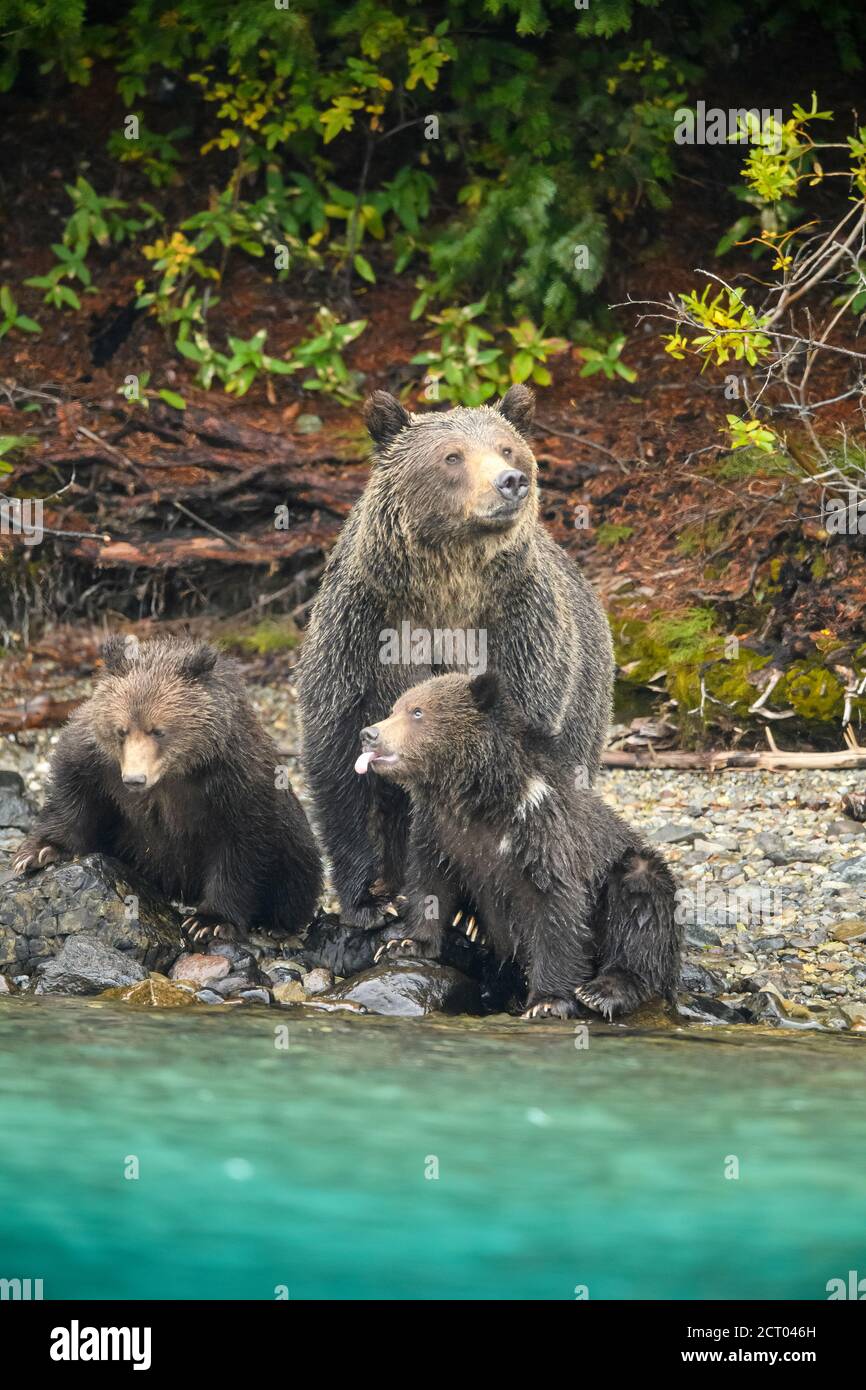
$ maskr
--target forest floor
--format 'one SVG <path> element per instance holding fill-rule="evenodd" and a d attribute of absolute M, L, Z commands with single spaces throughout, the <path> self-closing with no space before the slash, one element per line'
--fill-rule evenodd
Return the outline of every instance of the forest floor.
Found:
<path fill-rule="evenodd" d="M 5 199 L 0 220 L 0 282 L 12 285 L 23 310 L 44 323 L 41 336 L 11 333 L 0 342 L 0 434 L 29 434 L 37 443 L 15 459 L 8 490 L 46 498 L 42 546 L 26 547 L 0 535 L 8 650 L 0 666 L 0 729 L 17 728 L 16 700 L 40 695 L 36 722 L 55 721 L 50 689 L 77 670 L 93 669 L 92 628 L 121 623 L 145 632 L 164 622 L 185 620 L 259 656 L 259 675 L 289 669 L 325 556 L 367 477 L 369 447 L 359 410 L 301 390 L 297 377 L 261 377 L 243 399 L 199 389 L 156 321 L 135 309 L 135 282 L 147 268 L 139 252 L 122 246 L 95 251 L 94 286 L 78 314 L 48 310 L 22 281 L 47 270 L 69 206 L 64 187 L 79 170 L 81 149 L 100 150 L 85 171 L 101 190 L 134 199 L 149 191 L 102 149 L 117 114 L 97 81 L 67 107 L 20 99 L 10 106 L 0 136 Z M 640 656 L 660 650 L 658 619 L 700 613 L 781 668 L 800 658 L 823 660 L 828 670 L 848 668 L 865 639 L 866 561 L 863 536 L 828 539 L 820 527 L 820 491 L 803 476 L 792 479 L 726 450 L 725 415 L 741 407 L 726 396 L 726 377 L 669 357 L 659 335 L 667 326 L 631 305 L 614 309 L 610 327 L 629 335 L 622 359 L 638 373 L 635 382 L 584 376 L 577 346 L 550 360 L 554 384 L 539 391 L 536 437 L 544 521 L 596 584 L 620 641 L 625 718 L 641 715 L 633 746 L 679 742 L 682 722 L 671 702 L 671 670 L 654 683 L 652 666 L 627 684 Z M 412 274 L 392 275 L 388 250 L 375 253 L 377 285 L 355 287 L 348 303 L 343 278 L 312 274 L 278 282 L 258 262 L 233 254 L 208 324 L 213 342 L 267 328 L 267 351 L 284 356 L 307 333 L 316 307 L 327 302 L 343 317 L 364 316 L 370 325 L 346 353 L 350 367 L 364 374 L 362 393 L 385 387 L 422 408 L 421 368 L 411 366 L 426 326 L 411 322 Z M 674 187 L 672 209 L 661 218 L 650 210 L 635 215 L 611 261 L 602 293 L 611 304 L 662 299 L 701 283 L 696 267 L 755 276 L 756 262 L 713 259 L 725 188 L 696 163 Z M 765 717 L 738 719 L 719 704 L 692 742 L 763 747 Z M 814 725 L 801 718 L 781 727 L 789 742 L 841 748 L 839 685 L 826 713 L 816 695 Z M 191 171 L 191 185 L 159 192 L 169 222 L 185 216 L 190 199 L 207 203 L 207 168 Z M 183 411 L 155 399 L 146 410 L 119 395 L 127 378 L 149 374 L 151 390 L 170 389 L 187 401 Z M 822 411 L 821 431 L 858 430 L 860 417 L 850 400 Z M 813 377 L 818 395 L 833 396 L 847 384 L 845 360 L 837 358 Z M 274 525 L 277 507 L 286 508 L 286 529 Z"/>

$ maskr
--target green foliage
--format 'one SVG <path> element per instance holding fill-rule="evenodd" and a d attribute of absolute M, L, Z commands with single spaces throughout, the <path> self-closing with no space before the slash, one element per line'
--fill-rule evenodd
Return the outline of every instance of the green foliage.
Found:
<path fill-rule="evenodd" d="M 108 134 L 108 151 L 135 185 L 138 174 L 160 192 L 171 185 L 174 210 L 182 171 L 203 160 L 207 205 L 183 205 L 169 217 L 97 189 L 81 175 L 69 189 L 74 206 L 48 273 L 31 281 L 51 308 L 77 311 L 92 285 L 91 254 L 131 240 L 151 264 L 139 287 L 139 300 L 179 342 L 195 343 L 234 257 L 249 257 L 284 281 L 313 270 L 339 274 L 342 292 L 360 293 L 390 271 L 418 275 L 417 315 L 484 300 L 494 323 L 537 324 L 536 335 L 569 334 L 591 318 L 615 233 L 628 219 L 667 208 L 677 152 L 672 136 L 677 109 L 690 99 L 706 63 L 717 63 L 719 47 L 744 20 L 768 44 L 800 22 L 823 26 L 835 37 L 844 66 L 856 67 L 866 21 L 857 0 L 837 0 L 814 11 L 813 0 L 730 0 L 712 13 L 694 0 L 653 0 L 596 0 L 583 10 L 569 0 L 451 0 L 430 9 L 410 0 L 294 0 L 283 7 L 261 0 L 133 0 L 96 22 L 82 0 L 0 0 L 0 89 L 10 87 L 25 55 L 55 82 L 86 83 L 95 64 L 113 69 L 122 106 L 139 117 L 136 140 L 125 126 Z M 747 205 L 725 242 L 747 240 L 784 258 L 800 192 L 821 170 L 808 125 L 825 117 L 814 105 L 796 110 L 780 132 L 770 126 L 748 152 L 740 195 Z M 544 383 L 548 351 L 515 341 L 508 358 L 511 377 Z M 474 375 L 458 388 L 481 398 L 505 361 L 503 347 L 481 342 L 477 352 L 500 355 L 471 364 Z M 633 380 L 615 353 L 593 347 L 584 369 Z M 866 191 L 866 132 L 847 142 L 854 187 Z M 309 380 L 348 399 L 338 376 L 314 372 Z M 173 113 L 168 120 L 153 98 L 171 83 Z M 82 168 L 99 168 L 100 150 L 82 150 Z M 140 233 L 159 221 L 161 236 L 142 247 Z M 864 309 L 862 285 L 851 285 L 855 313 Z"/>
<path fill-rule="evenodd" d="M 213 347 L 206 331 L 192 331 L 191 336 L 180 337 L 177 342 L 178 351 L 197 366 L 196 382 L 208 390 L 215 380 L 222 382 L 226 394 L 244 396 L 261 373 L 288 374 L 292 369 L 290 364 L 265 352 L 266 330 L 260 330 L 247 341 L 229 334 L 228 341 L 229 352 L 223 353 Z M 174 394 L 161 391 L 159 395 L 177 408 L 185 408 L 185 402 L 178 404 L 183 398 L 167 399 Z"/>
<path fill-rule="evenodd" d="M 0 340 L 13 329 L 29 333 L 39 333 L 43 330 L 36 321 L 20 313 L 17 302 L 10 289 L 5 285 L 0 288 Z"/>
<path fill-rule="evenodd" d="M 586 346 L 576 349 L 585 362 L 580 371 L 580 377 L 588 377 L 601 371 L 609 381 L 619 377 L 630 383 L 637 379 L 637 372 L 622 362 L 619 357 L 626 342 L 626 335 L 617 335 L 601 348 Z"/>
<path fill-rule="evenodd" d="M 31 435 L 0 435 L 0 474 L 8 474 L 12 472 L 13 466 L 7 455 L 29 448 L 37 442 L 36 437 Z"/>
<path fill-rule="evenodd" d="M 286 369 L 292 372 L 300 370 L 310 371 L 314 374 L 303 381 L 303 389 L 311 391 L 322 391 L 345 404 L 360 399 L 359 387 L 364 375 L 347 367 L 343 357 L 343 350 L 362 333 L 368 324 L 365 319 L 342 324 L 327 307 L 322 307 L 317 314 L 314 335 L 297 346 Z"/>
<path fill-rule="evenodd" d="M 510 384 L 531 380 L 537 385 L 548 386 L 553 380 L 546 364 L 548 358 L 565 351 L 569 344 L 565 339 L 545 337 L 530 319 L 523 319 L 519 324 L 504 328 L 511 341 L 510 350 L 497 346 L 492 332 L 475 322 L 487 309 L 486 298 L 472 304 L 444 309 L 440 314 L 428 314 L 427 321 L 433 326 L 424 336 L 437 345 L 414 356 L 411 362 L 425 367 L 425 391 L 429 397 L 467 406 L 479 406 L 495 394 L 504 392 Z"/>
<path fill-rule="evenodd" d="M 634 528 L 630 526 L 605 522 L 596 529 L 594 538 L 597 545 L 607 548 L 611 548 L 623 541 L 629 539 L 634 532 Z"/>
<path fill-rule="evenodd" d="M 486 309 L 486 300 L 460 307 L 453 307 L 427 317 L 433 327 L 424 337 L 435 339 L 437 345 L 414 356 L 411 363 L 426 367 L 425 381 L 435 398 L 469 406 L 479 406 L 502 389 L 507 379 L 501 349 L 493 345 L 493 334 L 474 321 Z"/>
<path fill-rule="evenodd" d="M 775 431 L 765 426 L 757 419 L 744 419 L 731 414 L 726 414 L 727 430 L 729 435 L 732 449 L 747 448 L 770 454 L 776 452 L 779 442 Z"/>

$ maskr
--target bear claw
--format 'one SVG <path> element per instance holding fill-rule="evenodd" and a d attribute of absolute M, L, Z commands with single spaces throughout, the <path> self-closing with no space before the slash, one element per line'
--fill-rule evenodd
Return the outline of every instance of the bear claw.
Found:
<path fill-rule="evenodd" d="M 12 869 L 15 874 L 24 875 L 35 871 L 57 861 L 60 857 L 60 851 L 53 844 L 44 844 L 30 849 L 22 849 L 13 861 Z"/>
<path fill-rule="evenodd" d="M 529 1006 L 521 1016 L 523 1020 L 530 1020 L 548 1018 L 568 1019 L 574 1016 L 575 1008 L 570 1000 L 558 998 L 548 998 L 539 1000 Z"/>
<path fill-rule="evenodd" d="M 181 935 L 183 940 L 189 944 L 198 946 L 207 944 L 215 939 L 230 940 L 234 939 L 234 929 L 230 924 L 192 914 L 181 923 Z"/>
<path fill-rule="evenodd" d="M 478 922 L 474 914 L 468 915 L 464 924 L 464 912 L 461 908 L 454 916 L 451 924 L 453 928 L 460 931 L 467 939 L 476 944 L 481 945 L 485 943 L 486 938 L 483 928 Z"/>
<path fill-rule="evenodd" d="M 381 945 L 374 955 L 374 964 L 379 962 L 386 955 L 392 955 L 396 952 L 405 950 L 410 951 L 416 946 L 415 940 L 408 938 L 392 938 Z"/>

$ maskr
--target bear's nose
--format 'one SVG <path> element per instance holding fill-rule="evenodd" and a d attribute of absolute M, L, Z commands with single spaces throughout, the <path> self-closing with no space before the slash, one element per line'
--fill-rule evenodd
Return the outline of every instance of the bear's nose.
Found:
<path fill-rule="evenodd" d="M 137 774 L 125 774 L 122 778 L 124 785 L 132 787 L 137 786 L 144 786 L 147 781 L 147 776 L 143 773 Z"/>
<path fill-rule="evenodd" d="M 510 501 L 519 501 L 525 498 L 529 489 L 529 480 L 523 472 L 515 469 L 510 469 L 502 471 L 494 480 L 493 485 L 503 498 Z"/>
<path fill-rule="evenodd" d="M 361 730 L 360 737 L 363 744 L 373 744 L 379 739 L 379 729 L 375 726 L 370 726 Z"/>

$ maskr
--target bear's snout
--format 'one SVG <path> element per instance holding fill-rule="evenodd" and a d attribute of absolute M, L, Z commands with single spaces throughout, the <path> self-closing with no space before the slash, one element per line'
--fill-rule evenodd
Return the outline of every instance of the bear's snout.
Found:
<path fill-rule="evenodd" d="M 378 740 L 380 736 L 378 728 L 374 725 L 361 730 L 360 737 L 362 744 L 375 744 Z"/>
<path fill-rule="evenodd" d="M 529 490 L 529 480 L 526 474 L 516 469 L 508 469 L 499 473 L 494 480 L 493 485 L 497 492 L 506 500 L 510 502 L 518 502 L 525 499 Z"/>

